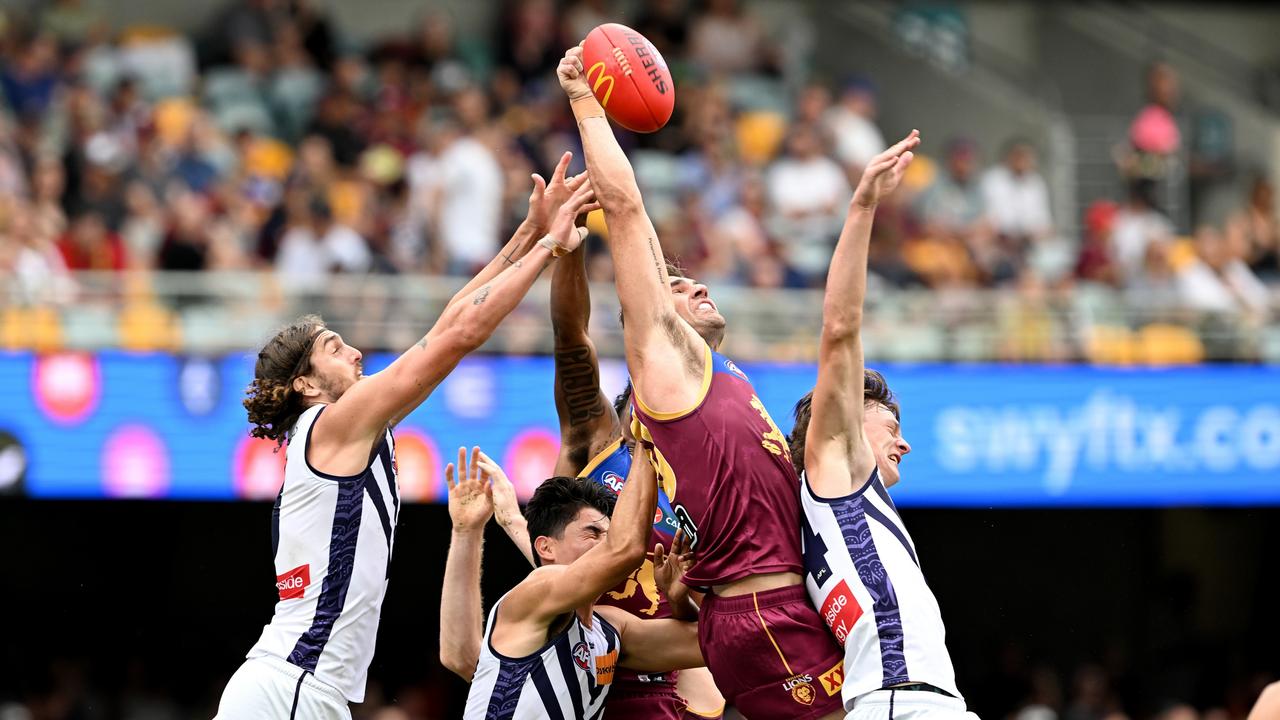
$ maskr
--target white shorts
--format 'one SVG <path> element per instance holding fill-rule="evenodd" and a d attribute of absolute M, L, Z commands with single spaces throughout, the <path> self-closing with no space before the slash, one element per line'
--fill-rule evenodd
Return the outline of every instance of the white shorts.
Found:
<path fill-rule="evenodd" d="M 222 695 L 215 720 L 352 720 L 346 700 L 338 690 L 314 678 L 312 674 L 278 658 L 263 656 L 246 660 L 231 678 Z"/>
<path fill-rule="evenodd" d="M 852 710 L 846 715 L 846 720 L 979 720 L 976 714 L 968 712 L 963 700 L 932 692 L 917 690 L 878 690 L 854 698 Z"/>

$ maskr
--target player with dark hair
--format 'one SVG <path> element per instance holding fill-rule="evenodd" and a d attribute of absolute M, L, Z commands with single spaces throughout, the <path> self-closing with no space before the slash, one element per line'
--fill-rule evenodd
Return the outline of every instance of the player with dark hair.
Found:
<path fill-rule="evenodd" d="M 566 152 L 549 186 L 536 176 L 529 217 L 499 256 L 454 297 L 430 331 L 384 370 L 366 378 L 362 374 L 362 355 L 315 316 L 306 316 L 275 335 L 258 354 L 254 378 L 244 401 L 254 436 L 287 444 L 285 478 L 273 512 L 272 538 L 279 599 L 272 619 L 223 692 L 218 718 L 350 718 L 347 702 L 362 702 L 390 566 L 399 505 L 392 426 L 420 405 L 466 354 L 478 348 L 524 296 L 548 263 L 577 247 L 586 233 L 573 226 L 575 216 L 594 207 L 590 183 L 582 176 L 564 179 L 570 157 Z"/>
<path fill-rule="evenodd" d="M 631 467 L 633 439 L 620 419 L 627 417 L 625 398 L 611 407 L 600 388 L 600 372 L 595 347 L 587 332 L 591 312 L 584 248 L 580 247 L 556 266 L 551 283 L 551 305 L 555 366 L 555 398 L 561 433 L 561 447 L 554 471 L 556 475 L 585 477 L 614 495 L 620 491 Z M 608 716 L 615 719 L 673 720 L 690 717 L 713 719 L 722 716 L 724 701 L 705 667 L 670 673 L 639 673 L 621 667 L 615 678 L 607 704 Z M 697 609 L 683 583 L 676 585 L 674 598 L 660 579 L 667 549 L 675 549 L 676 521 L 665 493 L 660 488 L 646 560 L 627 577 L 600 596 L 597 605 L 617 607 L 643 619 L 673 617 L 686 620 L 696 619 Z M 460 593 L 442 597 L 442 662 L 464 678 L 469 678 L 478 657 L 482 627 L 478 620 L 478 580 L 475 599 Z M 503 484 L 494 482 L 493 511 L 498 523 L 531 562 L 535 561 L 530 540 L 534 519 L 522 516 L 513 492 L 502 492 Z M 458 538 L 454 544 L 466 543 L 468 538 Z M 455 637 L 468 632 L 475 638 Z"/>
<path fill-rule="evenodd" d="M 536 569 L 492 606 L 479 647 L 467 648 L 472 633 L 442 626 L 441 661 L 472 683 L 464 718 L 513 720 L 554 717 L 583 720 L 600 717 L 619 665 L 653 673 L 703 665 L 695 624 L 671 619 L 642 620 L 618 608 L 594 606 L 599 595 L 628 575 L 643 560 L 658 495 L 652 460 L 646 455 L 633 467 L 615 508 L 613 492 L 585 478 L 555 476 L 538 486 L 525 512 Z M 446 468 L 454 527 L 442 595 L 446 598 L 466 597 L 472 618 L 449 618 L 475 624 L 479 619 L 480 535 L 494 508 L 494 496 L 511 488 L 502 470 L 476 448 L 464 476 L 455 483 L 453 463 Z M 673 584 L 687 559 L 672 556 L 663 578 Z M 477 658 L 470 674 L 465 669 L 466 660 Z M 459 469 L 466 460 L 460 450 Z"/>
<path fill-rule="evenodd" d="M 729 703 L 751 718 L 804 718 L 840 717 L 841 654 L 809 602 L 803 586 L 798 483 L 784 435 L 769 416 L 745 374 L 731 361 L 713 350 L 724 336 L 725 321 L 703 285 L 668 273 L 656 233 L 645 211 L 634 173 L 585 77 L 580 46 L 567 51 L 556 72 L 577 120 L 588 168 L 610 229 L 609 243 L 623 315 L 627 365 L 633 385 L 633 429 L 638 441 L 654 443 L 659 477 L 694 555 L 684 582 L 707 592 L 699 614 L 700 643 L 710 671 Z"/>
<path fill-rule="evenodd" d="M 871 228 L 877 203 L 897 187 L 920 141 L 916 130 L 869 163 L 855 192 L 829 270 L 824 300 L 817 383 L 813 391 L 798 403 L 791 441 L 794 463 L 803 483 L 805 581 L 810 597 L 845 652 L 842 699 L 849 718 L 863 720 L 899 717 L 963 717 L 966 713 L 946 646 L 941 613 L 921 571 L 914 547 L 886 489 L 899 480 L 899 462 L 912 450 L 901 434 L 899 407 L 882 374 L 865 369 L 860 334 Z"/>

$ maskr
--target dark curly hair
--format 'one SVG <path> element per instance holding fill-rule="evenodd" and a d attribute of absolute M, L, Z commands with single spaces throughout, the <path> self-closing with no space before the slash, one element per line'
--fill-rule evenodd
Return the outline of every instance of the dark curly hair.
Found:
<path fill-rule="evenodd" d="M 246 390 L 246 396 L 242 403 L 248 413 L 248 419 L 254 426 L 249 433 L 254 437 L 272 439 L 280 446 L 284 444 L 290 431 L 305 408 L 302 395 L 293 389 L 293 380 L 310 372 L 310 352 L 315 340 L 325 328 L 322 318 L 315 314 L 304 316 L 279 331 L 262 349 L 257 356 L 254 379 Z"/>
<path fill-rule="evenodd" d="M 616 498 L 606 487 L 588 479 L 563 476 L 556 476 L 543 481 L 535 491 L 524 511 L 531 547 L 538 537 L 561 538 L 568 524 L 575 518 L 580 510 L 588 507 L 593 508 L 607 516 L 611 516 Z M 541 566 L 542 561 L 534 545 L 531 549 L 535 566 Z"/>
<path fill-rule="evenodd" d="M 793 463 L 798 475 L 804 472 L 805 441 L 812 410 L 812 390 L 797 402 L 794 409 L 795 424 L 788 439 Z M 881 373 L 872 369 L 864 369 L 864 402 L 866 406 L 881 405 L 888 409 L 900 422 L 900 408 L 895 396 Z"/>

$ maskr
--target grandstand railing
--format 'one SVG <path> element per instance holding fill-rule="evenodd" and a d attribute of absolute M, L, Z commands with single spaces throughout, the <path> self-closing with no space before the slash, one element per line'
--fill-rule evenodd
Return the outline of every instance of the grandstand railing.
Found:
<path fill-rule="evenodd" d="M 0 281 L 6 302 L 0 314 L 0 347 L 46 351 L 110 349 L 219 353 L 246 351 L 261 344 L 276 328 L 305 313 L 319 313 L 352 344 L 366 350 L 393 350 L 410 346 L 425 333 L 466 280 L 458 277 L 369 275 L 334 275 L 321 286 L 297 285 L 270 272 L 214 272 L 192 273 L 127 272 L 123 273 L 79 273 L 60 285 L 21 295 L 11 282 Z M 872 278 L 863 341 L 871 360 L 920 361 L 1088 361 L 1115 364 L 1176 364 L 1215 360 L 1280 362 L 1280 327 L 1255 317 L 1192 312 L 1148 295 L 1139 297 L 1109 288 L 1081 284 L 1061 291 L 1034 287 L 993 290 L 905 290 L 883 286 Z M 730 323 L 726 349 L 744 360 L 813 361 L 821 326 L 822 291 L 748 288 L 713 284 L 712 295 Z M 552 349 L 547 281 L 543 279 L 485 347 L 491 352 L 544 354 Z M 622 356 L 622 337 L 615 291 L 611 284 L 593 285 L 591 334 L 603 355 Z"/>

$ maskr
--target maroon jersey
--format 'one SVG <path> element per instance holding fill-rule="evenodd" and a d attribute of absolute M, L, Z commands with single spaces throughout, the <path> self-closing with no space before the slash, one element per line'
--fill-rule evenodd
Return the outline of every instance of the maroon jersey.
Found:
<path fill-rule="evenodd" d="M 656 586 L 652 559 L 654 548 L 660 543 L 670 550 L 675 532 L 675 522 L 665 496 L 660 496 L 658 503 L 646 558 L 640 567 L 618 585 L 600 596 L 596 604 L 619 608 L 635 616 L 646 619 L 672 617 L 666 596 Z M 602 451 L 583 468 L 579 475 L 604 486 L 616 495 L 621 492 L 631 466 L 631 454 L 620 438 Z M 619 668 L 614 683 L 613 693 L 632 691 L 675 693 L 674 687 L 678 672 L 640 674 L 625 668 Z M 650 717 L 659 720 L 662 715 L 650 713 Z M 608 706 L 613 714 L 612 694 Z"/>
<path fill-rule="evenodd" d="M 753 575 L 783 572 L 801 573 L 799 482 L 792 465 L 787 441 L 759 399 L 747 377 L 732 361 L 707 348 L 701 401 L 687 412 L 661 414 L 647 409 L 637 393 L 634 398 L 633 434 L 656 447 L 657 475 L 694 552 L 694 562 L 684 579 L 691 586 L 709 588 Z"/>

